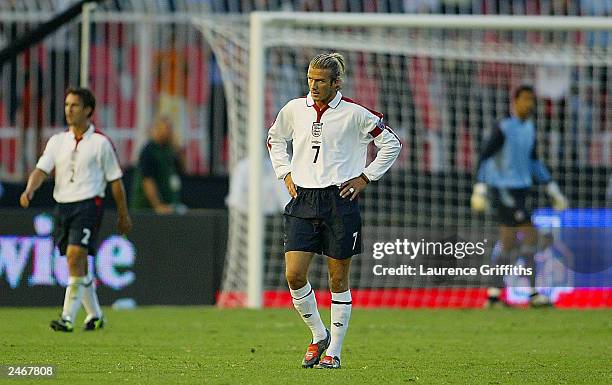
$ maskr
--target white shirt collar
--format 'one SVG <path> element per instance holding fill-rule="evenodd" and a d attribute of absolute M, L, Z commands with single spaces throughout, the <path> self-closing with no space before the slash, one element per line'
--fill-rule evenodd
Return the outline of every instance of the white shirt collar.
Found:
<path fill-rule="evenodd" d="M 340 91 L 337 91 L 336 95 L 335 96 L 328 104 L 330 108 L 335 109 L 339 104 L 342 99 L 342 95 Z M 312 107 L 315 103 L 313 99 L 312 98 L 310 91 L 307 95 L 306 99 L 306 103 L 308 107 Z"/>
<path fill-rule="evenodd" d="M 88 137 L 95 132 L 95 128 L 93 124 L 90 124 L 88 128 L 83 134 L 83 138 Z M 75 135 L 73 131 L 69 129 L 68 131 L 73 139 L 76 139 Z"/>

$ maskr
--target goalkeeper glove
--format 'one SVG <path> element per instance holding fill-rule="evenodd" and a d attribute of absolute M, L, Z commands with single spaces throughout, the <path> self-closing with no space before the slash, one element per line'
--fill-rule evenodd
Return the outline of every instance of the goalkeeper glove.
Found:
<path fill-rule="evenodd" d="M 546 192 L 548 196 L 552 199 L 553 205 L 554 210 L 565 210 L 568 206 L 568 202 L 566 198 L 560 190 L 558 185 L 554 182 L 549 182 L 546 187 Z"/>
<path fill-rule="evenodd" d="M 486 184 L 482 183 L 476 183 L 473 188 L 473 192 L 471 198 L 471 207 L 473 211 L 480 212 L 484 212 L 488 208 L 489 204 L 487 196 L 487 188 Z"/>

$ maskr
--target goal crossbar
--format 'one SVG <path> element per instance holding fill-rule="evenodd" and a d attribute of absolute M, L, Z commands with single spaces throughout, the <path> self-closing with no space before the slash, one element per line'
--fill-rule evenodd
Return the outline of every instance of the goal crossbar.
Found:
<path fill-rule="evenodd" d="M 548 31 L 559 30 L 612 31 L 612 19 L 605 17 L 542 16 L 512 16 L 490 15 L 419 15 L 397 14 L 363 13 L 320 13 L 298 12 L 253 12 L 250 16 L 252 23 L 272 24 L 279 23 L 290 25 L 317 26 L 328 25 L 339 27 L 361 26 L 366 27 L 401 27 L 431 29 L 484 29 L 507 30 L 531 30 Z"/>

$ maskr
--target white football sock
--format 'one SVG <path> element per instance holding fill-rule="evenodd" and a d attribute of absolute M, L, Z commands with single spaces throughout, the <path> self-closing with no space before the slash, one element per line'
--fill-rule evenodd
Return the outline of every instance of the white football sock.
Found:
<path fill-rule="evenodd" d="M 87 317 L 85 320 L 85 323 L 94 318 L 102 318 L 102 311 L 97 297 L 95 279 L 90 271 L 84 284 L 84 292 L 82 300 L 83 305 L 87 313 Z"/>
<path fill-rule="evenodd" d="M 69 280 L 68 285 L 66 289 L 63 310 L 61 317 L 74 323 L 76 318 L 77 313 L 81 303 L 84 291 L 84 286 L 82 285 L 86 282 L 86 277 L 69 276 Z"/>
<path fill-rule="evenodd" d="M 315 343 L 326 338 L 326 329 L 321 319 L 317 306 L 315 295 L 309 282 L 305 286 L 296 290 L 289 289 L 293 300 L 293 305 L 311 331 L 313 336 L 313 343 Z"/>
<path fill-rule="evenodd" d="M 348 326 L 352 308 L 352 299 L 350 290 L 339 293 L 332 293 L 331 316 L 331 342 L 329 347 L 327 350 L 326 355 L 340 358 L 342 345 Z"/>

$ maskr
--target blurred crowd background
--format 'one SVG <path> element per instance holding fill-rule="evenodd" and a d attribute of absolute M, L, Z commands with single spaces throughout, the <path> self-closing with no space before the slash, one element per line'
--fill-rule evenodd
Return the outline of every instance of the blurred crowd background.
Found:
<path fill-rule="evenodd" d="M 224 81 L 214 54 L 192 22 L 192 16 L 220 13 L 246 14 L 255 10 L 281 11 L 517 15 L 612 16 L 612 0 L 233 0 L 106 0 L 99 4 L 94 14 L 90 52 L 89 82 L 98 100 L 94 122 L 113 139 L 122 165 L 129 172 L 137 164 L 141 148 L 147 141 L 156 117 L 168 119 L 183 160 L 183 176 L 190 185 L 226 192 L 229 169 L 228 118 Z M 0 181 L 8 192 L 0 202 L 4 206 L 15 206 L 11 186 L 22 186 L 49 136 L 63 128 L 63 95 L 65 88 L 79 83 L 79 23 L 74 21 L 0 67 Z M 583 72 L 560 68 L 557 72 L 535 75 L 544 114 L 541 118 L 552 153 L 559 154 L 560 166 L 600 168 L 611 164 L 611 98 L 608 66 L 588 68 Z M 455 120 L 440 122 L 440 107 L 426 95 L 435 93 L 429 77 L 431 63 L 416 58 L 413 62 L 402 64 L 422 78 L 406 82 L 413 109 L 425 110 L 423 119 L 412 119 L 410 129 L 403 135 L 428 137 L 421 143 L 428 159 L 437 159 L 446 148 L 436 149 L 435 133 L 441 131 L 439 124 L 459 125 Z M 0 48 L 5 46 L 76 2 L 68 0 L 3 0 L 0 4 Z M 470 69 L 465 87 L 501 89 L 505 84 L 508 92 L 521 79 L 514 79 L 512 65 L 494 64 Z M 458 135 L 453 138 L 452 152 L 457 154 L 447 165 L 430 161 L 419 169 L 428 172 L 436 172 L 448 167 L 467 173 L 472 172 L 478 138 Z M 612 42 L 612 33 L 586 32 L 570 37 L 577 46 L 606 49 Z M 355 78 L 367 83 L 369 76 L 358 68 L 373 60 L 361 56 L 356 63 L 349 63 Z M 507 93 L 493 95 L 493 105 L 507 106 Z M 219 200 L 198 202 L 201 196 L 188 203 L 210 207 L 222 205 Z M 269 111 L 277 111 L 286 100 L 270 100 Z M 372 100 L 373 104 L 384 110 L 387 106 L 384 100 Z M 485 35 L 485 39 L 501 39 L 505 37 Z M 371 93 L 364 92 L 366 98 L 372 99 Z"/>

